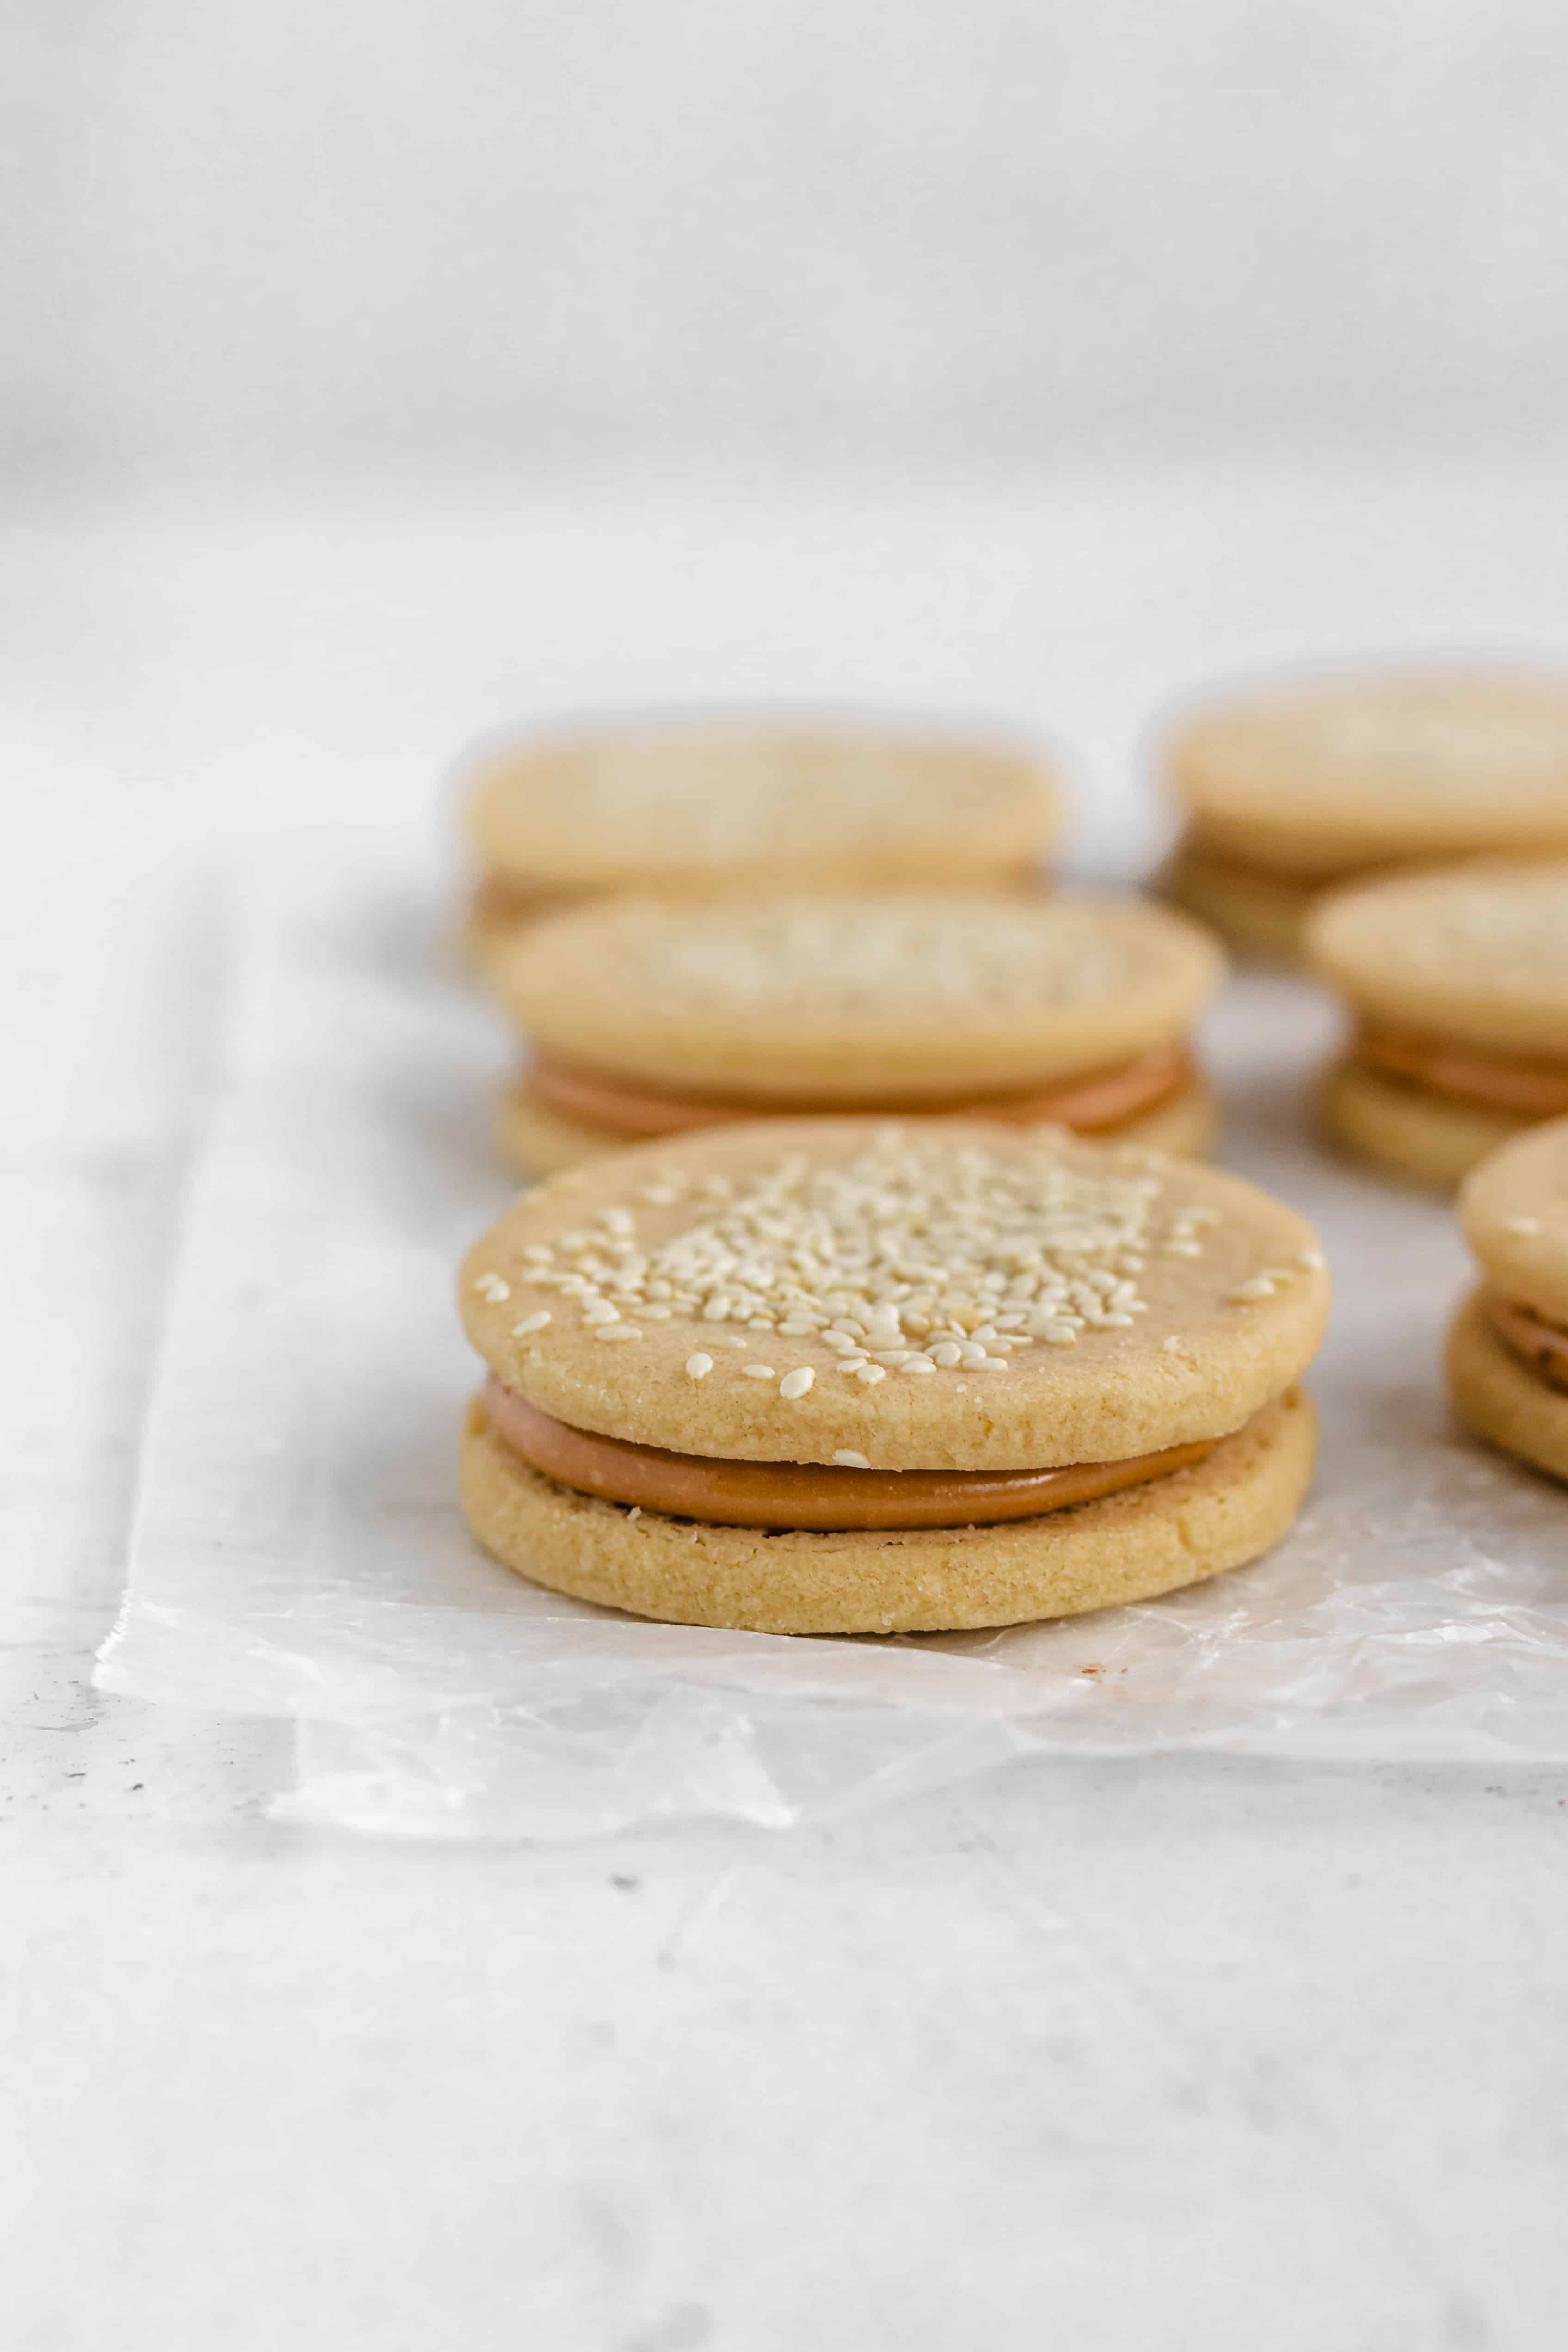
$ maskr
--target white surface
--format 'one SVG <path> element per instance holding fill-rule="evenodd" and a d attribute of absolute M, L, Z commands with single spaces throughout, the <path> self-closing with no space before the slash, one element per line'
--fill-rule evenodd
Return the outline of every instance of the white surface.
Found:
<path fill-rule="evenodd" d="M 16 232 L 0 266 L 13 320 L 0 384 L 5 445 L 47 462 L 247 470 L 418 457 L 426 462 L 764 446 L 865 463 L 1045 458 L 1110 437 L 1154 447 L 1314 435 L 1402 444 L 1413 431 L 1553 429 L 1568 394 L 1567 18 L 1556 0 L 1204 0 L 1086 7 L 1061 0 L 204 0 L 93 9 L 14 0 L 0 33 L 0 180 Z"/>
<path fill-rule="evenodd" d="M 309 835 L 329 816 L 426 834 L 432 772 L 461 735 L 517 709 L 610 696 L 804 689 L 1011 709 L 1081 744 L 1102 848 L 1126 835 L 1125 761 L 1149 700 L 1216 670 L 1312 644 L 1568 637 L 1560 474 L 1105 479 L 1006 499 L 839 507 L 626 495 L 590 508 L 82 517 L 16 534 L 5 559 L 6 1067 L 5 1558 L 6 2119 L 26 2204 L 0 2284 L 7 2336 L 29 2352 L 340 2352 L 536 2343 L 561 2352 L 1076 2347 L 1103 2352 L 1555 2352 L 1561 2331 L 1568 2022 L 1561 1982 L 1568 1777 L 1559 1771 L 1264 1766 L 1205 1760 L 1028 1764 L 834 1835 L 671 1831 L 632 1846 L 455 1852 L 374 1847 L 264 1826 L 256 1811 L 284 1769 L 276 1731 L 93 1700 L 84 1665 L 111 1612 L 172 1213 L 207 1087 L 222 922 L 176 920 L 172 859 L 217 830 Z"/>

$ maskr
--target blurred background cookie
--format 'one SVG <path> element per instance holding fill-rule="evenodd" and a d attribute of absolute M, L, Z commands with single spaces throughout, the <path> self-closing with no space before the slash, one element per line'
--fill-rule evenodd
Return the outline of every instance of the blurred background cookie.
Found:
<path fill-rule="evenodd" d="M 586 897 L 628 889 L 698 899 L 727 892 L 791 888 L 827 892 L 890 885 L 1040 890 L 1061 826 L 1062 803 L 1054 773 L 1040 754 L 1018 745 L 930 730 L 777 717 L 763 721 L 647 719 L 493 749 L 475 763 L 466 786 L 465 828 L 480 873 L 470 915 L 472 941 L 482 961 L 499 939 L 542 913 Z"/>
<path fill-rule="evenodd" d="M 1221 978 L 1223 956 L 1207 931 L 1136 898 L 1061 894 L 1033 902 L 1012 897 L 895 892 L 840 898 L 782 897 L 695 906 L 623 898 L 538 922 L 499 953 L 492 965 L 496 993 L 531 1046 L 530 1061 L 503 1100 L 502 1138 L 519 1169 L 537 1175 L 604 1149 L 760 1117 L 836 1111 L 968 1114 L 1026 1123 L 1046 1120 L 1181 1151 L 1202 1150 L 1212 1131 L 1212 1104 L 1189 1047 L 1190 1028 Z"/>
<path fill-rule="evenodd" d="M 1237 948 L 1272 960 L 1293 961 L 1301 954 L 1305 925 L 1322 890 L 1380 869 L 1479 854 L 1568 852 L 1568 678 L 1541 672 L 1431 667 L 1262 688 L 1198 711 L 1169 734 L 1164 752 L 1168 782 L 1186 815 L 1185 829 L 1161 879 L 1164 894 L 1216 926 Z"/>
<path fill-rule="evenodd" d="M 1491 1443 L 1560 1478 L 1568 1479 L 1568 1118 L 1555 1120 L 1510 1142 L 1474 1169 L 1460 1190 L 1458 1211 L 1465 1235 L 1486 1277 L 1462 1304 L 1450 1330 L 1447 1352 L 1447 1377 L 1456 1409 L 1468 1426 Z"/>
<path fill-rule="evenodd" d="M 1480 864 L 1369 884 L 1330 896 L 1308 925 L 1308 950 L 1316 970 L 1345 996 L 1356 1024 L 1344 1053 L 1325 1078 L 1322 1114 L 1332 1138 L 1359 1156 L 1425 1183 L 1451 1187 L 1479 1160 L 1524 1127 L 1568 1113 L 1568 861 L 1552 864 Z"/>

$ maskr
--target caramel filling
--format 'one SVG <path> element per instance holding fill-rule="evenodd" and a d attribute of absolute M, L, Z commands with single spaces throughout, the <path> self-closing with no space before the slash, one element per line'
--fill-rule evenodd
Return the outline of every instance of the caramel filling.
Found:
<path fill-rule="evenodd" d="M 595 885 L 530 881 L 493 871 L 482 876 L 474 887 L 470 904 L 473 918 L 481 924 L 520 924 L 614 888 L 632 887 L 631 883 Z M 989 876 L 960 881 L 952 887 L 1033 898 L 1043 895 L 1051 888 L 1051 877 L 1040 865 L 1028 861 Z M 720 873 L 715 875 L 713 887 L 716 893 L 726 887 L 726 877 Z"/>
<path fill-rule="evenodd" d="M 1483 1295 L 1483 1307 L 1490 1326 L 1508 1349 L 1533 1373 L 1552 1388 L 1568 1392 L 1568 1331 L 1544 1321 L 1527 1307 L 1507 1299 L 1489 1288 Z"/>
<path fill-rule="evenodd" d="M 1030 1518 L 1162 1478 L 1205 1459 L 1219 1440 L 1199 1441 L 1113 1463 L 1012 1472 L 890 1471 L 779 1462 L 742 1462 L 679 1454 L 582 1431 L 542 1412 L 490 1374 L 483 1390 L 482 1408 L 496 1436 L 532 1469 L 579 1492 L 670 1517 L 738 1527 L 821 1532 L 968 1527 Z"/>
<path fill-rule="evenodd" d="M 935 1101 L 685 1096 L 643 1087 L 633 1080 L 541 1055 L 528 1066 L 520 1087 L 525 1100 L 618 1140 L 653 1139 L 754 1118 L 838 1114 L 985 1118 L 1014 1123 L 1056 1122 L 1083 1133 L 1100 1133 L 1128 1123 L 1189 1088 L 1197 1073 L 1186 1045 L 1166 1044 L 1117 1067 L 1015 1094 Z"/>
<path fill-rule="evenodd" d="M 581 890 L 542 883 L 531 885 L 495 873 L 483 877 L 475 887 L 471 900 L 472 916 L 479 924 L 500 926 L 524 923 L 546 913 L 556 911 L 586 895 Z"/>
<path fill-rule="evenodd" d="M 1458 1042 L 1430 1038 L 1369 1022 L 1359 1029 L 1352 1046 L 1353 1058 L 1376 1071 L 1448 1098 L 1529 1119 L 1546 1118 L 1568 1113 L 1568 1066 L 1516 1059 Z"/>

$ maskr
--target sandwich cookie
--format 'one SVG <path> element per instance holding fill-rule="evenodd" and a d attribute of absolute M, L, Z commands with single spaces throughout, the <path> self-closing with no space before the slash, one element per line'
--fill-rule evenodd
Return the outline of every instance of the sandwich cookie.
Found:
<path fill-rule="evenodd" d="M 1308 950 L 1314 967 L 1346 996 L 1356 1023 L 1347 1051 L 1327 1076 L 1321 1100 L 1325 1126 L 1335 1140 L 1364 1159 L 1430 1185 L 1450 1188 L 1480 1159 L 1523 1128 L 1568 1113 L 1568 866 L 1565 863 L 1479 864 L 1368 884 L 1331 896 L 1308 925 Z"/>
<path fill-rule="evenodd" d="M 558 1176 L 525 1195 L 468 1255 L 458 1280 L 462 1318 L 487 1371 L 462 1436 L 461 1498 L 470 1529 L 492 1554 L 538 1584 L 651 1618 L 782 1633 L 881 1633 L 998 1625 L 1148 1598 L 1253 1559 L 1285 1533 L 1300 1509 L 1316 1450 L 1312 1409 L 1296 1383 L 1320 1343 L 1329 1297 L 1322 1255 L 1304 1221 L 1248 1183 L 1193 1161 L 995 1124 L 821 1119 L 757 1124 L 646 1146 Z"/>
<path fill-rule="evenodd" d="M 1458 1202 L 1461 1224 L 1485 1280 L 1462 1304 L 1448 1336 L 1447 1375 L 1455 1409 L 1469 1428 L 1496 1445 L 1561 1479 L 1568 1479 L 1568 1118 L 1546 1123 L 1517 1137 L 1476 1167 L 1465 1181 Z"/>
<path fill-rule="evenodd" d="M 1045 1121 L 1185 1152 L 1206 1147 L 1213 1109 L 1186 1042 L 1192 1023 L 1219 980 L 1223 960 L 1207 933 L 1141 899 L 1059 896 L 1031 903 L 993 896 L 894 893 L 841 899 L 786 897 L 686 907 L 624 898 L 538 922 L 494 961 L 496 993 L 531 1044 L 532 1058 L 502 1103 L 502 1140 L 521 1170 L 539 1175 L 603 1150 L 756 1118 L 841 1112 L 981 1116 L 1030 1124 Z"/>
<path fill-rule="evenodd" d="M 1186 829 L 1162 877 L 1163 894 L 1211 923 L 1239 950 L 1271 960 L 1300 961 L 1306 925 L 1322 890 L 1385 870 L 1489 854 L 1568 853 L 1568 679 L 1522 672 L 1419 670 L 1260 690 L 1198 714 L 1170 736 L 1165 759 L 1171 784 L 1186 814 Z"/>
<path fill-rule="evenodd" d="M 841 891 L 887 886 L 1041 889 L 1061 825 L 1061 801 L 1054 775 L 1034 752 L 996 742 L 817 727 L 668 724 L 560 737 L 494 751 L 479 762 L 467 786 L 466 833 L 481 873 L 470 922 L 481 961 L 498 939 L 543 912 L 604 892 L 643 891 L 686 899 L 761 889 Z"/>

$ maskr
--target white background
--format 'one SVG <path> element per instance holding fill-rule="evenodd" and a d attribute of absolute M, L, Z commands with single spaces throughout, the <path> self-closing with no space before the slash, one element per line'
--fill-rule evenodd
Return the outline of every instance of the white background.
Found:
<path fill-rule="evenodd" d="M 307 856 L 319 824 L 395 833 L 438 877 L 450 850 L 439 779 L 469 734 L 550 707 L 792 692 L 1012 716 L 1063 740 L 1079 792 L 1078 857 L 1136 864 L 1161 826 L 1134 772 L 1150 711 L 1219 671 L 1369 646 L 1568 646 L 1565 16 L 1549 2 L 1089 8 L 647 0 L 625 6 L 19 0 L 0 34 L 0 417 L 12 520 L 0 549 L 1 1032 L 0 1972 L 11 2243 L 0 2278 L 0 2334 L 21 2352 L 1559 2352 L 1568 2167 L 1568 1775 L 1561 1770 L 1032 1763 L 841 1830 L 778 1840 L 676 1828 L 632 1846 L 452 1851 L 350 1843 L 268 1823 L 290 1757 L 277 1729 L 99 1698 L 88 1665 L 114 1611 L 180 1201 L 222 1066 L 222 927 L 186 881 L 266 833 Z M 480 1151 L 486 1108 L 432 1075 L 439 1116 Z"/>
<path fill-rule="evenodd" d="M 12 0 L 0 57 L 0 138 L 13 306 L 0 423 L 19 460 L 51 469 L 557 464 L 601 457 L 742 454 L 750 461 L 965 465 L 1051 461 L 1109 439 L 1172 444 L 1556 431 L 1568 399 L 1568 16 L 1555 0 Z"/>

